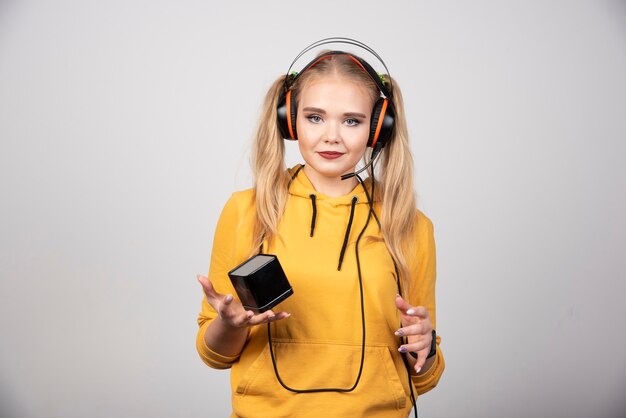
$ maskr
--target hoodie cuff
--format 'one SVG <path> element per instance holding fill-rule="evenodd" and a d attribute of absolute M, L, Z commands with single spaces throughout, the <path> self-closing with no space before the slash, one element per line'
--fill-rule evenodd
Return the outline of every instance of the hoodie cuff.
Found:
<path fill-rule="evenodd" d="M 205 364 L 212 368 L 219 369 L 226 369 L 231 367 L 239 358 L 240 354 L 232 356 L 226 356 L 216 352 L 208 347 L 204 339 L 204 335 L 209 323 L 208 321 L 198 330 L 196 345 L 198 353 Z"/>

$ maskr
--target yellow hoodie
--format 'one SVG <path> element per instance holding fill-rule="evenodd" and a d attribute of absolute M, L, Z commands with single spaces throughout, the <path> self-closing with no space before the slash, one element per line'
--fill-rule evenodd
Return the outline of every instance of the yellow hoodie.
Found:
<path fill-rule="evenodd" d="M 362 347 L 362 323 L 355 243 L 366 222 L 369 208 L 363 187 L 359 184 L 349 195 L 332 198 L 317 192 L 301 169 L 291 183 L 285 212 L 278 229 L 279 237 L 264 245 L 263 252 L 277 255 L 295 293 L 272 310 L 291 312 L 291 317 L 271 324 L 271 330 L 276 366 L 285 385 L 298 390 L 321 388 L 351 388 L 358 376 Z M 397 288 L 393 262 L 383 242 L 368 240 L 367 235 L 382 237 L 376 221 L 371 219 L 358 247 L 363 285 L 366 333 L 364 365 L 358 385 L 352 392 L 293 393 L 281 386 L 276 376 L 270 355 L 266 325 L 251 327 L 247 343 L 239 355 L 228 358 L 206 347 L 203 336 L 207 327 L 217 314 L 204 298 L 202 303 L 196 345 L 201 358 L 208 366 L 220 369 L 231 368 L 233 417 L 406 417 L 411 409 L 408 373 L 398 348 L 401 342 L 393 333 L 400 327 L 400 317 L 394 302 Z M 226 273 L 249 258 L 255 207 L 254 190 L 235 192 L 225 205 L 216 228 L 209 274 L 210 279 L 219 293 L 236 295 Z M 408 303 L 427 307 L 435 327 L 435 251 L 432 222 L 419 211 L 416 231 L 417 251 L 410 261 L 413 284 Z M 445 366 L 439 347 L 434 364 L 425 374 L 411 377 L 415 393 L 423 394 L 437 385 Z M 375 210 L 380 217 L 380 204 L 376 201 Z"/>

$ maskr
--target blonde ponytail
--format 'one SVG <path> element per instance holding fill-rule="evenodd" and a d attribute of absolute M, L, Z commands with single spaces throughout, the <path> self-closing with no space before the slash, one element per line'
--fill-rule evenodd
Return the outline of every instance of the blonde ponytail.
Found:
<path fill-rule="evenodd" d="M 285 166 L 284 157 L 285 152 L 284 141 L 278 130 L 277 121 L 277 102 L 284 85 L 284 76 L 281 76 L 273 83 L 265 97 L 260 119 L 256 133 L 252 153 L 252 167 L 254 182 L 256 209 L 253 246 L 251 251 L 255 252 L 260 246 L 265 238 L 269 240 L 275 237 L 280 219 L 283 213 L 288 194 L 289 176 Z"/>
<path fill-rule="evenodd" d="M 405 294 L 408 294 L 411 280 L 408 259 L 415 251 L 414 234 L 417 213 L 413 179 L 413 160 L 408 141 L 408 132 L 404 109 L 404 104 L 400 88 L 396 80 L 392 78 L 393 90 L 393 99 L 395 110 L 395 127 L 393 135 L 389 140 L 382 155 L 378 188 L 382 202 L 381 227 L 384 240 L 389 251 L 396 262 L 400 275 Z"/>

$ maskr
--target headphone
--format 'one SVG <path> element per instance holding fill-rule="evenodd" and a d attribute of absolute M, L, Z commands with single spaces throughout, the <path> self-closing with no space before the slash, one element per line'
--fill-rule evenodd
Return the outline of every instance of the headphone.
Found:
<path fill-rule="evenodd" d="M 395 125 L 395 110 L 392 100 L 392 89 L 391 78 L 389 82 L 390 88 L 387 87 L 381 76 L 363 59 L 351 53 L 336 50 L 319 55 L 311 61 L 298 73 L 290 71 L 297 60 L 305 53 L 318 46 L 330 43 L 343 43 L 357 46 L 370 52 L 382 63 L 388 75 L 389 72 L 385 64 L 375 51 L 361 42 L 347 38 L 336 37 L 323 39 L 308 46 L 294 59 L 285 76 L 283 92 L 279 98 L 277 106 L 277 122 L 281 135 L 287 140 L 298 140 L 296 128 L 297 108 L 293 87 L 297 79 L 308 70 L 323 60 L 336 56 L 344 56 L 349 58 L 357 64 L 376 84 L 382 96 L 376 102 L 373 108 L 370 121 L 370 131 L 367 146 L 381 150 L 392 135 Z"/>

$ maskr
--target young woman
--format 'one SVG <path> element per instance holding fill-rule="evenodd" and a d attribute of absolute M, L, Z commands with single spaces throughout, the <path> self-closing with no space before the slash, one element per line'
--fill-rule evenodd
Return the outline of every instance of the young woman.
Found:
<path fill-rule="evenodd" d="M 216 230 L 208 278 L 197 276 L 205 295 L 198 321 L 197 349 L 204 363 L 218 369 L 231 368 L 233 417 L 297 417 L 308 416 L 357 417 L 407 417 L 415 397 L 435 387 L 444 371 L 444 362 L 435 329 L 435 251 L 432 222 L 415 207 L 412 162 L 400 88 L 388 74 L 378 75 L 369 64 L 354 54 L 331 50 L 319 55 L 299 72 L 279 77 L 268 91 L 255 139 L 252 163 L 255 183 L 252 189 L 234 193 L 223 208 Z M 295 293 L 270 311 L 258 313 L 243 308 L 229 279 L 228 272 L 256 253 L 276 254 Z M 286 170 L 283 138 L 297 139 L 303 163 Z M 364 158 L 368 165 L 369 176 L 363 183 L 354 170 Z M 367 46 L 353 41 L 347 42 L 371 51 Z M 372 159 L 381 161 L 379 167 L 372 166 Z M 315 48 L 329 42 L 312 44 Z"/>

